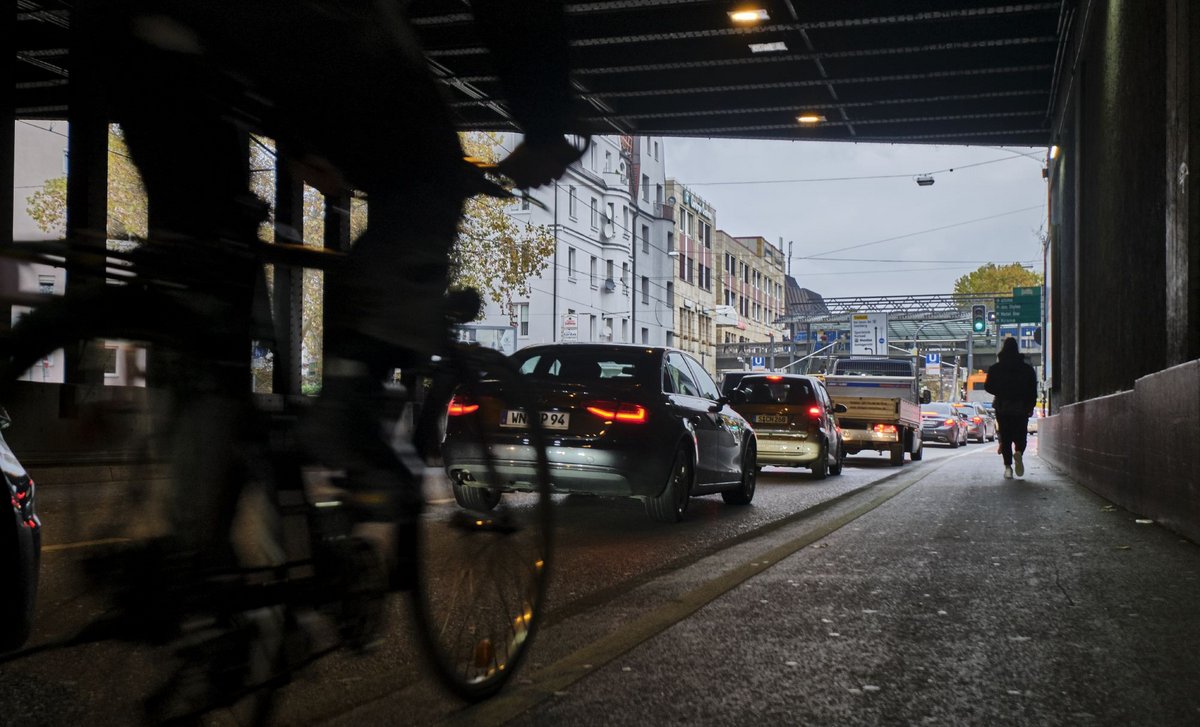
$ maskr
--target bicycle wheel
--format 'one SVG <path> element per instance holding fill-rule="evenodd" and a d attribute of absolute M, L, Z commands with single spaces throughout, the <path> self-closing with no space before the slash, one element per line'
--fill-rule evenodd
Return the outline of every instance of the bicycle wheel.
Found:
<path fill-rule="evenodd" d="M 424 411 L 439 414 L 446 434 L 440 452 L 455 481 L 441 477 L 426 491 L 426 506 L 417 535 L 417 583 L 411 594 L 418 633 L 438 676 L 453 693 L 469 701 L 479 701 L 499 691 L 527 653 L 545 608 L 545 596 L 551 550 L 553 512 L 544 436 L 533 395 L 511 363 L 499 353 L 485 349 L 466 349 L 441 362 L 432 379 Z M 466 509 L 451 496 L 453 486 L 466 487 L 477 494 L 464 502 L 491 505 L 489 509 Z M 522 423 L 502 431 L 496 426 L 503 416 Z"/>
<path fill-rule="evenodd" d="M 250 569 L 263 573 L 278 564 L 269 544 L 254 550 L 212 533 L 196 536 L 210 515 L 264 541 L 274 512 L 265 498 L 242 486 L 245 473 L 234 450 L 233 425 L 245 423 L 246 398 L 215 396 L 202 382 L 208 366 L 184 339 L 203 321 L 169 297 L 146 294 L 130 288 L 108 288 L 81 299 L 53 299 L 24 317 L 6 340 L 0 364 L 0 392 L 33 421 L 52 422 L 60 459 L 68 462 L 117 464 L 126 477 L 90 484 L 62 484 L 39 493 L 53 508 L 45 515 L 56 538 L 79 546 L 53 560 L 56 584 L 69 595 L 44 617 L 54 632 L 76 635 L 51 642 L 35 637 L 28 651 L 13 655 L 38 682 L 52 684 L 66 675 L 94 686 L 79 704 L 98 722 L 148 721 L 155 723 L 188 722 L 219 710 L 245 723 L 263 722 L 269 710 L 291 616 L 287 605 L 253 603 Z M 70 355 L 83 372 L 84 383 L 62 386 L 55 397 L 49 384 L 20 382 L 31 364 Z M 223 479 L 237 471 L 242 480 L 224 492 L 206 492 L 196 485 L 213 484 L 219 468 Z M 199 545 L 200 540 L 227 542 L 230 553 L 217 555 Z M 163 332 L 161 320 L 173 321 L 179 333 Z M 45 403 L 68 402 L 66 412 Z M 121 669 L 100 668 L 100 664 L 121 663 Z M 124 385 L 110 385 L 114 372 Z"/>

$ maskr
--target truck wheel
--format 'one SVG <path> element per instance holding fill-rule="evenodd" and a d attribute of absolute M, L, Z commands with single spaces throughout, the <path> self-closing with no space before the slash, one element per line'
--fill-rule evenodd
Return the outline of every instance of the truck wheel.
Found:
<path fill-rule="evenodd" d="M 893 466 L 901 466 L 904 462 L 904 448 L 902 443 L 898 443 L 892 447 L 890 451 L 890 464 Z"/>
<path fill-rule="evenodd" d="M 921 461 L 923 457 L 923 444 L 920 439 L 919 439 L 914 436 L 914 441 L 916 448 L 911 452 L 910 456 L 912 461 Z"/>

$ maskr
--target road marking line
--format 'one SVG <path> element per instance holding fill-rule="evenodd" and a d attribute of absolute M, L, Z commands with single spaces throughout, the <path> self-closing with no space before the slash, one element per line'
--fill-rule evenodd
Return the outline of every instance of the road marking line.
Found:
<path fill-rule="evenodd" d="M 964 452 L 941 460 L 906 483 L 898 485 L 822 525 L 745 561 L 724 574 L 687 592 L 671 602 L 631 622 L 620 631 L 601 638 L 528 676 L 533 684 L 511 689 L 485 702 L 462 710 L 446 718 L 438 725 L 499 725 L 514 719 L 578 681 L 692 615 L 708 604 L 791 555 L 833 533 L 880 506 L 936 472 L 949 462 L 974 452 Z M 886 479 L 900 479 L 893 474 Z"/>
<path fill-rule="evenodd" d="M 107 538 L 94 540 L 43 546 L 41 552 L 53 552 L 115 544 L 130 542 L 131 538 Z"/>

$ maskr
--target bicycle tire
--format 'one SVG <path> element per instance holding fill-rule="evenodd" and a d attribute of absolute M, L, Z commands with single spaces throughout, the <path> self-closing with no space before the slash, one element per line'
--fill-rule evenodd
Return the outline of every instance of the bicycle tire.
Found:
<path fill-rule="evenodd" d="M 146 457 L 136 459 L 128 481 L 137 483 L 139 496 L 125 498 L 136 504 L 107 515 L 83 510 L 81 521 L 92 541 L 112 543 L 97 547 L 85 570 L 90 570 L 88 593 L 103 615 L 83 624 L 77 636 L 31 649 L 31 655 L 106 641 L 137 644 L 123 669 L 112 675 L 114 689 L 97 690 L 108 702 L 96 708 L 130 721 L 140 708 L 143 721 L 156 724 L 189 723 L 220 710 L 242 723 L 263 724 L 270 716 L 282 661 L 284 633 L 264 634 L 281 624 L 285 630 L 293 620 L 290 603 L 238 613 L 235 608 L 219 606 L 199 613 L 170 603 L 203 586 L 192 569 L 174 570 L 166 562 L 179 559 L 161 535 L 125 527 L 146 522 L 134 513 L 154 510 L 148 481 L 160 476 L 149 452 L 162 447 L 171 428 L 162 424 L 170 417 L 148 404 L 138 413 L 160 425 L 147 425 L 131 448 Z M 30 364 L 63 348 L 81 352 L 85 368 L 98 366 L 105 340 L 122 339 L 186 362 L 196 352 L 184 333 L 159 329 L 162 320 L 174 320 L 185 331 L 201 317 L 172 298 L 131 288 L 106 288 L 79 298 L 54 298 L 25 316 L 6 338 L 0 364 L 0 391 L 7 395 Z M 87 399 L 104 385 L 102 380 L 84 386 L 78 398 Z M 230 675 L 240 670 L 250 678 L 234 685 Z M 165 375 L 179 384 L 187 372 L 171 371 Z M 244 664 L 231 664 L 230 657 L 244 654 Z M 196 617 L 197 623 L 184 623 L 184 616 Z M 219 599 L 200 600 L 206 606 Z"/>
<path fill-rule="evenodd" d="M 503 479 L 486 427 L 479 429 L 479 450 L 485 454 L 489 484 L 503 500 L 494 511 L 480 512 L 463 509 L 450 497 L 428 504 L 417 537 L 416 587 L 410 593 L 419 639 L 440 681 L 454 694 L 470 703 L 486 699 L 500 690 L 526 657 L 544 613 L 552 545 L 553 507 L 544 432 L 537 417 L 531 417 L 526 440 L 532 459 L 516 488 L 498 485 Z M 487 403 L 482 411 L 495 411 L 500 408 L 535 411 L 535 399 L 517 369 L 498 351 L 464 348 L 440 364 L 427 406 L 443 413 L 450 398 L 445 385 L 448 379 L 457 384 L 453 391 Z"/>

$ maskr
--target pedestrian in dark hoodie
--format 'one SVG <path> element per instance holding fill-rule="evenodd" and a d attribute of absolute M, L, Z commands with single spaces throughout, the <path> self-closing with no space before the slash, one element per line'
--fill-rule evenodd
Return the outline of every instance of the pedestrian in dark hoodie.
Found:
<path fill-rule="evenodd" d="M 989 368 L 985 384 L 986 391 L 994 395 L 993 410 L 996 415 L 1000 439 L 1000 451 L 1005 465 L 1004 478 L 1011 479 L 1015 470 L 1017 477 L 1024 474 L 1023 455 L 1027 441 L 1027 424 L 1036 404 L 1037 392 L 1036 374 L 1032 366 L 1025 362 L 1024 357 L 1019 351 L 1017 341 L 1009 336 L 1004 341 L 996 363 Z"/>

